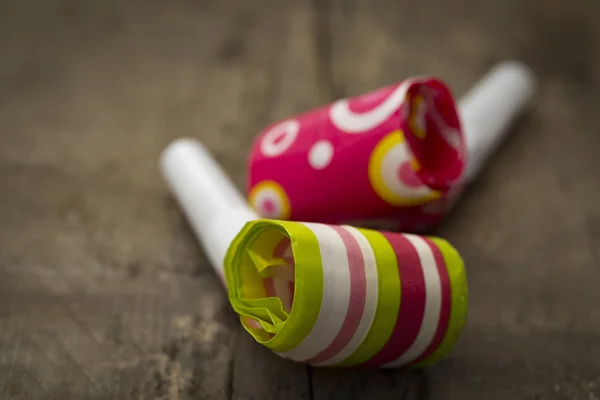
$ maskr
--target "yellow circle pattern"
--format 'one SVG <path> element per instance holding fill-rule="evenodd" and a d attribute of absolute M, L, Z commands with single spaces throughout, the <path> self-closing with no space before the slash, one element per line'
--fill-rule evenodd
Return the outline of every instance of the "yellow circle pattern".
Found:
<path fill-rule="evenodd" d="M 398 146 L 407 146 L 402 130 L 395 130 L 381 139 L 374 149 L 370 157 L 368 169 L 369 179 L 372 186 L 377 195 L 386 202 L 395 206 L 416 206 L 428 203 L 441 197 L 441 192 L 431 190 L 429 194 L 425 194 L 421 196 L 404 196 L 391 188 L 386 183 L 384 179 L 384 161 L 387 155 Z M 410 164 L 415 171 L 421 167 L 414 157 L 410 160 Z"/>
<path fill-rule="evenodd" d="M 291 205 L 288 197 L 283 187 L 273 180 L 265 180 L 255 185 L 251 190 L 249 194 L 249 204 L 262 216 L 277 219 L 286 220 L 290 218 L 291 214 Z M 279 211 L 278 215 L 265 216 L 261 206 L 260 202 L 264 197 L 269 195 L 269 193 L 274 194 L 275 198 L 271 197 L 270 199 L 276 203 Z"/>

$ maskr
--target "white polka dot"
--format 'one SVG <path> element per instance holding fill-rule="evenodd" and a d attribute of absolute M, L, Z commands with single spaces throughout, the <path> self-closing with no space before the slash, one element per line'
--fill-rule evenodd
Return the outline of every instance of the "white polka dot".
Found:
<path fill-rule="evenodd" d="M 308 160 L 310 165 L 315 169 L 320 170 L 326 168 L 330 163 L 333 157 L 334 150 L 333 146 L 331 142 L 327 140 L 320 140 L 313 145 L 309 151 L 308 156 Z"/>
<path fill-rule="evenodd" d="M 260 145 L 261 152 L 267 157 L 275 157 L 280 155 L 293 145 L 296 139 L 300 129 L 300 125 L 298 121 L 294 120 L 287 120 L 271 128 L 264 136 Z"/>

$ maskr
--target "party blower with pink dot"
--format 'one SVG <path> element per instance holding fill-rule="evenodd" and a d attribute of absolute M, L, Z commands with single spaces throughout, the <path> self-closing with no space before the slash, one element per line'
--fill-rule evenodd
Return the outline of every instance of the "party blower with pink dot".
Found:
<path fill-rule="evenodd" d="M 441 80 L 431 77 L 415 77 L 361 96 L 339 100 L 334 103 L 270 125 L 257 137 L 251 149 L 248 164 L 249 202 L 261 216 L 274 219 L 377 226 L 386 220 L 386 227 L 406 231 L 424 231 L 432 228 L 442 220 L 466 184 L 473 180 L 508 130 L 508 126 L 529 102 L 535 91 L 535 78 L 526 66 L 513 61 L 502 63 L 493 68 L 457 105 L 449 88 Z"/>

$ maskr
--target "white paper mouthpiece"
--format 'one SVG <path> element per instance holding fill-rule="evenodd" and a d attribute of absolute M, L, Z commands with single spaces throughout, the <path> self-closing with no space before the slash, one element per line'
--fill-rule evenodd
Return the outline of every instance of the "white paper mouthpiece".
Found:
<path fill-rule="evenodd" d="M 467 181 L 471 181 L 475 179 L 490 156 L 495 150 L 509 130 L 509 126 L 526 107 L 536 91 L 537 82 L 533 72 L 525 65 L 516 61 L 506 61 L 494 66 L 459 102 L 459 112 L 466 140 L 468 159 L 466 175 Z"/>
<path fill-rule="evenodd" d="M 229 178 L 203 145 L 199 141 L 188 138 L 181 138 L 172 142 L 163 150 L 160 160 L 160 165 L 162 173 L 173 194 L 177 200 L 193 230 L 201 243 L 208 258 L 220 278 L 224 280 L 223 260 L 229 245 L 237 234 L 247 222 L 258 218 L 257 214 L 252 210 Z"/>

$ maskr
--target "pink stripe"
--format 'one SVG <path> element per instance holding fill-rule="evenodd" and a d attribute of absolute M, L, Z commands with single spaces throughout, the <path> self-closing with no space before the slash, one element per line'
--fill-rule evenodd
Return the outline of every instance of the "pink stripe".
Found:
<path fill-rule="evenodd" d="M 280 241 L 276 246 L 273 251 L 273 256 L 279 258 L 283 259 L 287 265 L 295 266 L 295 261 L 292 256 L 285 256 L 287 249 L 291 246 L 291 242 L 289 238 L 285 237 L 280 240 Z"/>
<path fill-rule="evenodd" d="M 283 258 L 285 252 L 290 245 L 290 239 L 284 236 L 276 246 L 273 251 L 273 255 L 278 258 Z"/>
<path fill-rule="evenodd" d="M 363 256 L 359 245 L 356 239 L 344 228 L 337 226 L 329 226 L 336 231 L 341 238 L 345 246 L 349 263 L 350 285 L 350 297 L 348 307 L 344 321 L 337 335 L 327 348 L 315 356 L 302 362 L 313 364 L 323 362 L 333 357 L 346 347 L 356 332 L 364 311 L 367 291 L 366 284 L 366 276 Z"/>
<path fill-rule="evenodd" d="M 290 266 L 294 269 L 295 263 L 293 257 L 285 257 L 284 255 L 291 244 L 290 238 L 284 237 L 278 243 L 273 250 L 273 257 L 281 258 L 285 261 L 286 265 Z M 274 284 L 274 279 L 282 279 L 280 278 L 266 278 L 264 283 L 266 292 L 268 296 L 276 296 L 282 299 L 287 296 L 282 296 L 281 292 L 282 287 L 280 287 L 278 292 Z M 292 307 L 294 291 L 293 292 L 294 282 L 292 281 L 287 285 L 285 285 L 285 290 L 289 290 L 291 304 L 284 304 L 284 308 L 289 311 Z"/>
<path fill-rule="evenodd" d="M 413 245 L 401 234 L 381 232 L 388 241 L 394 250 L 398 264 L 401 289 L 401 302 L 393 332 L 384 347 L 372 358 L 363 364 L 371 367 L 383 365 L 400 357 L 412 344 L 416 338 L 423 320 L 424 314 L 426 297 L 424 276 L 422 266 L 417 252 Z"/>
<path fill-rule="evenodd" d="M 273 278 L 269 277 L 263 279 L 263 283 L 267 298 L 268 297 L 276 297 L 274 285 Z"/>
<path fill-rule="evenodd" d="M 435 243 L 434 243 L 429 239 L 423 238 L 431 249 L 435 259 L 437 268 L 439 274 L 441 286 L 441 304 L 440 317 L 435 335 L 431 343 L 417 359 L 411 363 L 411 365 L 416 364 L 424 360 L 436 351 L 441 343 L 447 331 L 451 308 L 451 288 L 447 268 L 442 253 Z"/>

